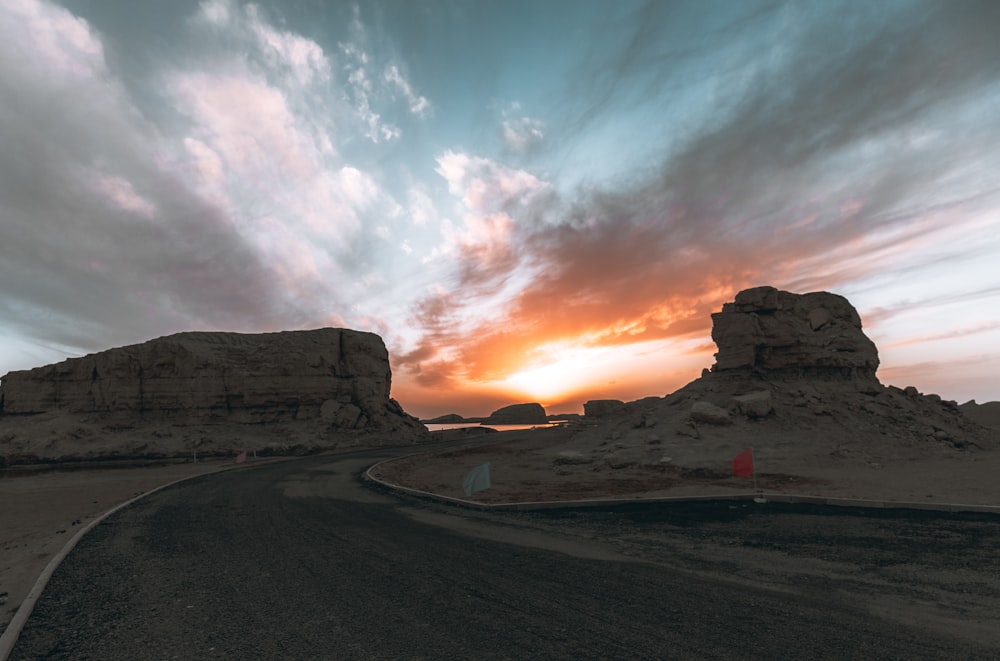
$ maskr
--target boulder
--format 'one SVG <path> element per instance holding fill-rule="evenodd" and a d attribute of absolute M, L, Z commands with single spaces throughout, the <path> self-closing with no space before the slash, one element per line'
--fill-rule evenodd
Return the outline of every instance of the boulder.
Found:
<path fill-rule="evenodd" d="M 604 399 L 600 400 L 593 400 L 587 401 L 584 405 L 584 417 L 601 417 L 613 414 L 620 411 L 625 407 L 625 403 L 621 400 L 609 399 Z"/>
<path fill-rule="evenodd" d="M 510 424 L 546 424 L 548 419 L 544 409 L 539 403 L 525 403 L 510 405 L 499 409 L 493 412 L 482 424 L 495 424 L 499 425 Z"/>
<path fill-rule="evenodd" d="M 741 413 L 749 418 L 757 419 L 768 416 L 773 410 L 773 401 L 771 392 L 767 390 L 761 390 L 733 397 L 734 402 Z"/>
<path fill-rule="evenodd" d="M 705 401 L 698 401 L 693 404 L 690 409 L 689 413 L 691 421 L 715 425 L 727 425 L 732 423 L 733 421 L 728 411 L 709 402 Z"/>

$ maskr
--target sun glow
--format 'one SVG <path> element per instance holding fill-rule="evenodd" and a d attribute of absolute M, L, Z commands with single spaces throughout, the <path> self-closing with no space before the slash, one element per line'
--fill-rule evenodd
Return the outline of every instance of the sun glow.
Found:
<path fill-rule="evenodd" d="M 711 355 L 689 341 L 681 342 L 661 340 L 622 346 L 593 347 L 563 343 L 540 346 L 534 353 L 540 358 L 525 368 L 491 385 L 514 396 L 539 402 L 545 407 L 564 404 L 576 399 L 607 398 L 634 398 L 650 395 L 663 395 L 695 377 L 700 369 L 711 364 Z M 622 387 L 626 383 L 633 387 Z"/>
<path fill-rule="evenodd" d="M 591 385 L 606 370 L 611 359 L 609 350 L 604 348 L 590 348 L 560 344 L 541 347 L 535 352 L 544 358 L 498 382 L 498 386 L 529 396 L 534 400 L 544 403 L 564 399 L 574 392 Z"/>

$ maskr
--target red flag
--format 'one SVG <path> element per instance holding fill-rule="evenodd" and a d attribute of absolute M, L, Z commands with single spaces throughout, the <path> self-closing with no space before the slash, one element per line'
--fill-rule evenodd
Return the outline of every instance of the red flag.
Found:
<path fill-rule="evenodd" d="M 753 452 L 752 448 L 749 448 L 742 452 L 732 459 L 732 465 L 734 474 L 739 477 L 751 477 L 754 473 L 754 465 Z"/>
<path fill-rule="evenodd" d="M 247 451 L 242 451 L 244 452 L 239 453 L 236 458 L 236 464 L 240 464 L 244 463 L 247 459 Z"/>

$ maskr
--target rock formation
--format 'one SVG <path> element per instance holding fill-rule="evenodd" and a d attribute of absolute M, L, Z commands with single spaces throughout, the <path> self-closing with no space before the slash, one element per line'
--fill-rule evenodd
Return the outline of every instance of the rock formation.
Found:
<path fill-rule="evenodd" d="M 735 370 L 754 370 L 778 375 L 783 374 L 815 376 L 843 375 L 873 380 L 879 364 L 877 350 L 873 342 L 863 333 L 860 316 L 845 298 L 828 292 L 817 292 L 798 295 L 765 286 L 743 291 L 737 294 L 734 302 L 724 304 L 721 312 L 712 314 L 712 339 L 719 346 L 712 372 Z"/>
<path fill-rule="evenodd" d="M 983 426 L 996 429 L 1000 429 L 1000 402 L 996 401 L 986 402 L 982 404 L 978 404 L 975 400 L 971 400 L 958 407 L 965 416 Z"/>
<path fill-rule="evenodd" d="M 390 397 L 391 376 L 386 347 L 377 335 L 344 329 L 326 329 L 257 334 L 186 332 L 30 370 L 11 372 L 0 380 L 0 435 L 11 424 L 25 425 L 37 420 L 68 420 L 84 429 L 84 437 L 100 430 L 123 428 L 158 428 L 163 439 L 164 429 L 228 425 L 273 427 L 316 447 L 330 446 L 333 436 L 377 432 L 395 437 L 399 443 L 415 440 L 427 432 Z"/>
<path fill-rule="evenodd" d="M 718 347 L 715 364 L 694 381 L 666 397 L 651 397 L 633 402 L 591 401 L 585 407 L 586 418 L 592 425 L 581 429 L 573 441 L 573 450 L 582 453 L 592 465 L 640 465 L 662 470 L 665 461 L 671 465 L 729 471 L 725 460 L 751 444 L 761 449 L 760 456 L 778 466 L 781 457 L 809 455 L 808 461 L 821 463 L 835 458 L 873 467 L 892 459 L 899 448 L 906 448 L 907 456 L 933 456 L 937 453 L 967 452 L 998 445 L 997 434 L 970 419 L 980 412 L 968 405 L 969 416 L 963 415 L 956 403 L 934 395 L 924 395 L 913 389 L 882 385 L 875 374 L 879 361 L 876 347 L 862 330 L 860 316 L 845 298 L 824 291 L 799 295 L 764 286 L 741 292 L 713 316 L 712 336 Z"/>
<path fill-rule="evenodd" d="M 525 403 L 523 404 L 516 404 L 504 407 L 493 412 L 490 416 L 486 418 L 483 424 L 493 424 L 497 425 L 514 424 L 546 424 L 548 419 L 544 409 L 539 403 Z"/>
<path fill-rule="evenodd" d="M 613 399 L 604 399 L 600 400 L 589 400 L 584 405 L 584 416 L 589 418 L 606 416 L 621 410 L 625 405 L 624 401 Z"/>

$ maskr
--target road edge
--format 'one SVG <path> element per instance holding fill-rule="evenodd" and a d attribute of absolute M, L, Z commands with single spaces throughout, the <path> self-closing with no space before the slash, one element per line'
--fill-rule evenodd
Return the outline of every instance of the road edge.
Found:
<path fill-rule="evenodd" d="M 152 489 L 121 503 L 102 513 L 79 530 L 73 536 L 50 560 L 43 570 L 0 637 L 0 661 L 7 661 L 21 633 L 37 602 L 55 571 L 62 562 L 85 535 L 109 516 L 156 492 L 185 481 L 236 469 L 260 466 L 276 462 L 273 458 L 248 465 L 227 465 L 211 471 L 183 477 Z M 276 461 L 288 460 L 283 457 Z"/>
<path fill-rule="evenodd" d="M 883 509 L 907 509 L 949 512 L 971 512 L 1000 514 L 1000 506 L 953 503 L 938 503 L 838 498 L 801 494 L 793 494 L 763 491 L 692 496 L 643 497 L 544 501 L 528 501 L 497 503 L 485 503 L 447 496 L 396 484 L 375 476 L 372 472 L 384 463 L 398 459 L 393 458 L 378 462 L 364 471 L 362 477 L 389 490 L 453 505 L 483 511 L 525 511 L 566 508 L 596 507 L 644 503 L 670 503 L 716 501 L 744 501 L 815 504 L 832 506 Z"/>

